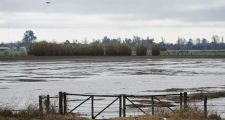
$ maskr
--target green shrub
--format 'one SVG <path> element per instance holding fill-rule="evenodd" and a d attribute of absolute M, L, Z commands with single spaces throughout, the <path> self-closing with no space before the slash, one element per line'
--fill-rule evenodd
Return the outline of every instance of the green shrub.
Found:
<path fill-rule="evenodd" d="M 159 45 L 156 44 L 152 46 L 152 56 L 159 56 L 160 54 L 160 49 Z"/>
<path fill-rule="evenodd" d="M 136 55 L 139 56 L 146 56 L 147 50 L 147 48 L 143 45 L 140 45 L 136 46 L 136 50 L 135 48 L 136 52 Z"/>

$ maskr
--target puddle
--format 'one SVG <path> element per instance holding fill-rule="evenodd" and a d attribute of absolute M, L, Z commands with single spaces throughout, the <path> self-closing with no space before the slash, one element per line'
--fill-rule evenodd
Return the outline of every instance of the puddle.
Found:
<path fill-rule="evenodd" d="M 47 82 L 47 80 L 35 79 L 20 79 L 15 81 L 22 82 Z"/>
<path fill-rule="evenodd" d="M 7 87 L 0 87 L 0 89 L 10 89 Z"/>
<path fill-rule="evenodd" d="M 65 77 L 67 76 L 64 77 L 63 75 L 62 77 L 58 76 L 52 76 L 46 77 L 48 76 L 44 77 L 46 76 L 42 77 L 30 77 L 33 78 L 60 78 L 73 79 L 86 78 L 88 77 L 73 76 Z"/>

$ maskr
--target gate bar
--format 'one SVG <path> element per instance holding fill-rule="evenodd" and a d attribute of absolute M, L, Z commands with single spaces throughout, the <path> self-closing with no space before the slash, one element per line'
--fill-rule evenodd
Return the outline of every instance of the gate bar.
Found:
<path fill-rule="evenodd" d="M 143 111 L 140 107 L 135 104 L 129 99 L 127 97 L 125 98 L 129 101 L 137 108 L 142 112 L 145 114 L 146 114 L 145 111 Z"/>
<path fill-rule="evenodd" d="M 116 98 L 115 100 L 108 105 L 96 115 L 95 114 L 94 119 L 103 112 L 114 103 L 120 98 Z"/>
<path fill-rule="evenodd" d="M 168 108 L 174 113 L 176 112 L 171 108 L 168 106 L 166 107 Z M 155 97 L 155 99 L 159 101 L 159 102 L 163 102 L 162 101 Z"/>
<path fill-rule="evenodd" d="M 88 98 L 77 106 L 68 113 L 71 113 L 72 112 L 80 106 L 90 99 L 92 97 L 88 97 Z"/>

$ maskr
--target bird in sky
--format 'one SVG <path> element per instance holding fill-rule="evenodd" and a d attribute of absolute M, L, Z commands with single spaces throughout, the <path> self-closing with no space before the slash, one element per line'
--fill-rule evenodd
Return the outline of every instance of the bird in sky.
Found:
<path fill-rule="evenodd" d="M 52 3 L 47 1 L 46 4 L 50 4 Z"/>

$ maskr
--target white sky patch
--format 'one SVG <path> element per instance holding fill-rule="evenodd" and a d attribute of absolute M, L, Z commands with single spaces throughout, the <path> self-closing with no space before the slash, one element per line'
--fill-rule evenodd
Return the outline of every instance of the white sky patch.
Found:
<path fill-rule="evenodd" d="M 207 1 L 207 2 L 204 0 L 200 0 L 198 1 L 196 0 L 196 4 L 189 5 L 183 6 L 182 5 L 184 11 L 185 10 L 192 10 L 190 11 L 203 10 L 216 9 L 218 8 L 225 7 L 225 0 L 215 0 Z"/>
<path fill-rule="evenodd" d="M 5 20 L 7 20 L 7 22 L 3 25 L 0 26 L 2 28 L 9 26 L 16 28 L 34 28 L 32 27 L 39 28 L 50 28 L 48 29 L 55 28 L 77 28 L 96 27 L 100 27 L 113 25 L 113 21 L 109 20 L 110 17 L 114 15 L 91 15 L 71 14 L 53 14 L 35 13 L 15 13 L 11 14 L 5 15 Z"/>
<path fill-rule="evenodd" d="M 144 38 L 148 36 L 160 40 L 162 36 L 166 38 L 167 42 L 176 42 L 177 37 L 196 38 L 198 37 L 210 39 L 213 34 L 217 34 L 221 36 L 225 36 L 225 19 L 224 15 L 225 9 L 225 0 L 145 0 L 68 0 L 64 1 L 60 0 L 49 0 L 52 4 L 46 4 L 46 1 L 38 0 L 0 0 L 0 42 L 8 42 L 21 40 L 24 32 L 29 29 L 33 30 L 39 40 L 53 40 L 61 42 L 68 39 L 72 41 L 74 39 L 81 41 L 85 39 L 92 41 L 92 39 L 100 39 L 106 36 L 116 38 L 120 37 L 123 38 L 127 37 L 131 38 L 135 35 L 137 35 Z"/>
<path fill-rule="evenodd" d="M 5 24 L 5 21 L 0 19 L 0 26 Z"/>
<path fill-rule="evenodd" d="M 151 38 L 155 38 L 156 42 L 157 42 L 161 41 L 161 37 L 164 37 L 166 41 L 167 42 L 171 43 L 175 43 L 178 37 L 182 37 L 188 40 L 190 38 L 196 39 L 197 38 L 207 38 L 209 41 L 213 35 L 225 36 L 225 33 L 224 28 L 208 27 L 172 27 L 174 28 L 168 27 L 157 27 L 145 28 L 139 27 L 141 28 L 131 29 L 121 29 L 118 31 L 119 30 L 115 28 L 95 29 L 86 29 L 88 28 L 80 29 L 68 28 L 54 29 L 40 28 L 36 29 L 32 29 L 37 37 L 38 37 L 38 41 L 45 40 L 59 42 L 63 42 L 68 39 L 72 42 L 74 40 L 78 40 L 81 42 L 85 40 L 86 38 L 90 43 L 95 37 L 95 41 L 97 39 L 101 39 L 104 37 L 102 36 L 107 36 L 111 38 L 117 38 L 121 37 L 122 39 L 127 38 L 131 38 L 135 35 L 141 36 L 143 38 L 149 37 Z M 3 28 L 5 29 L 0 29 L 0 41 L 3 42 L 14 42 L 19 41 L 21 40 L 26 29 L 11 29 Z"/>

